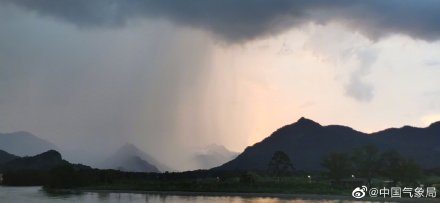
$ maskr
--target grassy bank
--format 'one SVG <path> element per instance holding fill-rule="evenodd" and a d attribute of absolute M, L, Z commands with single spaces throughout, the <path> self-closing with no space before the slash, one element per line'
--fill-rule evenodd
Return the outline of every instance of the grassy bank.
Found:
<path fill-rule="evenodd" d="M 148 180 L 143 181 L 141 180 L 123 180 L 110 184 L 105 184 L 82 187 L 80 189 L 91 190 L 129 190 L 152 191 L 175 191 L 198 192 L 223 192 L 246 193 L 272 193 L 295 194 L 317 194 L 346 195 L 350 194 L 350 190 L 342 189 L 337 189 L 331 186 L 330 182 L 326 181 L 314 182 L 310 183 L 302 178 L 291 177 L 280 180 L 276 178 L 266 177 L 259 177 L 251 183 L 243 183 L 240 178 L 237 177 L 221 181 L 216 178 L 195 179 L 181 180 L 172 180 L 166 181 L 160 180 L 156 181 Z"/>
<path fill-rule="evenodd" d="M 192 171 L 173 173 L 144 173 L 124 172 L 112 170 L 97 170 L 75 171 L 67 169 L 59 169 L 56 171 L 52 171 L 49 175 L 48 181 L 44 183 L 46 189 L 69 189 L 92 190 L 134 191 L 171 191 L 194 192 L 248 193 L 308 194 L 345 195 L 350 195 L 352 188 L 337 188 L 332 185 L 330 179 L 318 178 L 311 181 L 305 174 L 299 174 L 283 177 L 275 177 L 253 172 L 238 171 L 232 172 L 227 172 L 204 170 Z M 319 175 L 314 175 L 314 177 L 319 177 Z"/>

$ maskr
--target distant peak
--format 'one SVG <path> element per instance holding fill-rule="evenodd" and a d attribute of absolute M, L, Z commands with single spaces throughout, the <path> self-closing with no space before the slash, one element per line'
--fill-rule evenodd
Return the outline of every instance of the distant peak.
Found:
<path fill-rule="evenodd" d="M 304 117 L 301 117 L 297 122 L 311 121 L 311 120 Z"/>
<path fill-rule="evenodd" d="M 54 150 L 49 150 L 47 151 L 42 153 L 42 154 L 55 155 L 60 155 L 60 153 L 58 151 Z"/>
<path fill-rule="evenodd" d="M 36 157 L 52 157 L 58 159 L 62 159 L 62 157 L 60 153 L 58 151 L 54 150 L 50 150 L 48 151 L 47 151 L 35 156 Z"/>
<path fill-rule="evenodd" d="M 320 127 L 320 124 L 310 119 L 303 117 L 301 117 L 296 123 L 296 124 L 301 125 L 319 125 Z"/>
<path fill-rule="evenodd" d="M 117 156 L 130 156 L 134 155 L 136 156 L 145 157 L 144 152 L 138 148 L 138 147 L 133 144 L 129 143 L 126 143 L 120 148 L 119 149 L 116 153 Z"/>
<path fill-rule="evenodd" d="M 202 154 L 206 154 L 221 153 L 235 153 L 224 146 L 222 145 L 215 144 L 211 144 L 207 146 L 198 153 Z"/>
<path fill-rule="evenodd" d="M 138 154 L 142 151 L 135 145 L 130 143 L 127 143 L 123 145 L 119 150 L 122 151 L 129 152 L 134 154 Z"/>
<path fill-rule="evenodd" d="M 134 144 L 129 143 L 125 143 L 121 148 L 138 149 L 137 148 Z"/>

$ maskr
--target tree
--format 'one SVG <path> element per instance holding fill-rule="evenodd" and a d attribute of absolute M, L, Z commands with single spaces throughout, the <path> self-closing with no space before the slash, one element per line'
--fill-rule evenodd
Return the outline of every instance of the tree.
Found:
<path fill-rule="evenodd" d="M 421 170 L 419 165 L 415 162 L 411 160 L 406 159 L 400 155 L 397 151 L 393 150 L 389 150 L 391 151 L 384 152 L 381 157 L 381 172 L 382 176 L 392 179 L 394 186 L 399 182 L 404 182 L 410 184 L 412 184 L 416 182 L 418 178 L 420 178 L 421 174 Z"/>
<path fill-rule="evenodd" d="M 381 157 L 381 175 L 385 177 L 389 178 L 393 181 L 393 185 L 395 185 L 400 179 L 402 175 L 401 173 L 401 169 L 400 168 L 405 160 L 401 156 L 398 152 L 394 150 L 389 150 L 391 151 L 384 152 Z"/>
<path fill-rule="evenodd" d="M 247 185 L 252 185 L 256 182 L 258 175 L 256 173 L 252 172 L 246 172 L 242 174 L 241 174 L 239 179 L 240 183 Z"/>
<path fill-rule="evenodd" d="M 422 176 L 422 171 L 420 166 L 413 160 L 407 159 L 402 163 L 401 168 L 400 166 L 402 176 L 401 177 L 401 181 L 405 184 L 411 184 L 415 185 L 416 184 L 418 179 Z"/>
<path fill-rule="evenodd" d="M 324 158 L 322 163 L 321 164 L 322 166 L 328 170 L 328 175 L 329 177 L 337 182 L 339 182 L 345 177 L 349 177 L 352 172 L 352 163 L 350 158 L 348 154 L 342 153 L 330 153 L 329 155 Z"/>
<path fill-rule="evenodd" d="M 354 170 L 356 175 L 360 177 L 367 179 L 369 185 L 371 185 L 371 181 L 373 177 L 377 176 L 380 172 L 381 164 L 381 157 L 379 151 L 376 146 L 369 144 L 355 150 L 354 151 L 352 155 L 352 158 Z"/>
<path fill-rule="evenodd" d="M 278 178 L 279 182 L 282 176 L 286 176 L 291 174 L 295 170 L 288 155 L 282 151 L 276 151 L 272 157 L 268 165 L 268 173 Z"/>
<path fill-rule="evenodd" d="M 50 188 L 73 188 L 79 186 L 81 183 L 81 178 L 72 166 L 68 165 L 63 165 L 65 166 L 61 166 L 51 169 L 49 172 L 49 177 L 47 182 L 45 186 L 49 187 Z"/>

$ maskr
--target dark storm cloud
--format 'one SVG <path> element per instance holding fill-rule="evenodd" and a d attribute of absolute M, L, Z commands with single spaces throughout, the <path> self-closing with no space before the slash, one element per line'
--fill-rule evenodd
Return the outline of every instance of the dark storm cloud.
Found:
<path fill-rule="evenodd" d="M 17 5 L 44 16 L 50 16 L 73 23 L 81 27 L 120 26 L 133 18 L 147 17 L 167 19 L 181 25 L 205 29 L 231 42 L 238 42 L 278 33 L 284 30 L 306 22 L 326 23 L 330 21 L 339 21 L 373 39 L 395 33 L 399 33 L 426 40 L 437 40 L 440 36 L 440 1 L 434 0 L 335 0 L 331 1 L 325 0 L 278 0 L 274 1 L 264 0 L 166 0 L 67 0 L 60 1 L 53 0 L 0 0 L 0 1 Z"/>

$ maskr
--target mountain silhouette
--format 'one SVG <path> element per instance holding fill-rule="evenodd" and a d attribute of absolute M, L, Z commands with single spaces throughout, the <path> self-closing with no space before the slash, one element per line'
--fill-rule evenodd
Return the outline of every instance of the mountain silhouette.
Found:
<path fill-rule="evenodd" d="M 20 131 L 22 132 L 4 133 L 0 133 L 0 149 L 18 156 L 31 156 L 42 153 L 49 150 L 58 150 L 58 147 L 51 143 L 32 134 L 28 132 Z"/>
<path fill-rule="evenodd" d="M 0 150 L 0 165 L 10 161 L 14 159 L 19 158 L 19 157 L 14 155 L 2 150 Z"/>
<path fill-rule="evenodd" d="M 142 151 L 132 144 L 126 144 L 120 148 L 117 152 L 108 158 L 107 158 L 105 162 L 101 164 L 100 168 L 109 169 L 115 169 L 124 171 L 139 172 L 159 172 L 160 170 L 154 164 L 149 161 L 156 163 L 160 163 L 144 152 Z"/>
<path fill-rule="evenodd" d="M 235 159 L 213 169 L 216 170 L 266 170 L 269 162 L 273 154 L 277 151 L 284 151 L 290 158 L 295 168 L 306 170 L 322 170 L 321 166 L 322 158 L 332 152 L 350 152 L 354 149 L 369 144 L 375 145 L 382 151 L 394 149 L 407 158 L 413 159 L 417 162 L 424 168 L 440 167 L 440 122 L 434 123 L 426 128 L 419 128 L 407 126 L 400 128 L 391 128 L 378 132 L 369 134 L 357 131 L 349 127 L 337 125 L 322 126 L 318 123 L 306 118 L 301 118 L 295 123 L 282 127 L 260 142 L 248 147 Z"/>
<path fill-rule="evenodd" d="M 118 166 L 113 169 L 115 169 L 123 171 L 136 172 L 159 172 L 159 170 L 153 165 L 144 160 L 137 156 L 130 156 L 132 157 L 127 157 L 123 159 L 119 160 L 115 165 Z"/>
<path fill-rule="evenodd" d="M 36 170 L 43 171 L 52 169 L 59 166 L 70 165 L 78 169 L 89 169 L 90 167 L 84 165 L 78 164 L 72 164 L 62 159 L 61 155 L 58 151 L 50 150 L 43 153 L 34 156 L 28 157 L 21 157 L 13 159 L 0 165 L 0 171 L 8 171 L 31 170 Z"/>

